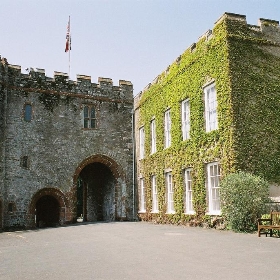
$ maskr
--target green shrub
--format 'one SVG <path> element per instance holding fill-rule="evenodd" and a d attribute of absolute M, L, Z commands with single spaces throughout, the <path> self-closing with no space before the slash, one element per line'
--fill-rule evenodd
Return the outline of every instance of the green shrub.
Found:
<path fill-rule="evenodd" d="M 257 229 L 257 220 L 265 211 L 265 204 L 268 200 L 269 184 L 263 178 L 244 172 L 239 172 L 227 176 L 222 180 L 220 185 L 221 197 L 221 205 L 222 215 L 227 226 L 226 227 L 235 231 L 251 232 Z"/>

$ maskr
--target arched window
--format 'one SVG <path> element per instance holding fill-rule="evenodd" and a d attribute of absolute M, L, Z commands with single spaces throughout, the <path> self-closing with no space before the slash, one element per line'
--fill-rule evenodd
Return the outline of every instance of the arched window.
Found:
<path fill-rule="evenodd" d="M 84 112 L 83 110 L 84 116 L 84 128 L 96 128 L 96 115 L 95 108 L 94 106 L 90 106 L 86 105 L 85 107 L 84 105 Z"/>
<path fill-rule="evenodd" d="M 32 118 L 32 105 L 30 104 L 25 104 L 24 107 L 24 120 L 28 122 L 30 122 Z"/>

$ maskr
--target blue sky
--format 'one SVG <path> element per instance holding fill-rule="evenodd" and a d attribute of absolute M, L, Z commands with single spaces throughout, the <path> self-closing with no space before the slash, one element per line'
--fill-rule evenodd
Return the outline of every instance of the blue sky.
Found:
<path fill-rule="evenodd" d="M 69 14 L 71 17 L 71 33 L 72 37 L 71 68 L 70 78 L 76 81 L 76 74 L 90 75 L 92 82 L 97 82 L 98 77 L 112 78 L 115 86 L 120 79 L 129 80 L 134 84 L 134 95 L 138 93 L 204 33 L 209 29 L 213 28 L 215 21 L 225 12 L 236 13 L 246 15 L 248 24 L 257 24 L 259 18 L 280 20 L 280 0 L 274 0 L 78 0 L 0 0 L 0 53 L 2 57 L 6 57 L 10 64 L 21 65 L 23 74 L 28 67 L 46 69 L 46 76 L 53 77 L 53 71 L 68 72 L 68 53 L 64 53 L 66 30 Z"/>

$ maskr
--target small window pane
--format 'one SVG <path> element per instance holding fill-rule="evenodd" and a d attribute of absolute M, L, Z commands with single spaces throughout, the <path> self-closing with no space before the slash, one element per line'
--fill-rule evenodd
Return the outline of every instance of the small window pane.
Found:
<path fill-rule="evenodd" d="M 139 159 L 143 159 L 145 155 L 145 134 L 144 127 L 141 127 L 139 130 Z"/>
<path fill-rule="evenodd" d="M 142 177 L 140 180 L 140 212 L 145 212 L 146 210 L 146 206 L 145 193 L 145 189 L 144 180 Z"/>
<path fill-rule="evenodd" d="M 88 120 L 89 119 L 84 119 L 84 128 L 88 128 L 88 122 L 89 124 Z"/>
<path fill-rule="evenodd" d="M 84 109 L 84 117 L 87 118 L 88 118 L 88 106 L 85 106 Z"/>
<path fill-rule="evenodd" d="M 152 211 L 154 212 L 158 212 L 158 198 L 157 189 L 156 182 L 156 178 L 153 174 L 152 179 Z"/>
<path fill-rule="evenodd" d="M 91 119 L 91 128 L 95 128 L 95 119 Z"/>
<path fill-rule="evenodd" d="M 91 111 L 91 118 L 95 118 L 95 110 L 92 106 Z"/>
<path fill-rule="evenodd" d="M 150 127 L 151 131 L 151 154 L 155 153 L 156 151 L 156 129 L 155 120 L 152 120 L 151 123 Z"/>
<path fill-rule="evenodd" d="M 165 112 L 165 148 L 167 148 L 171 146 L 171 119 L 170 110 L 169 110 Z"/>
<path fill-rule="evenodd" d="M 26 104 L 24 110 L 24 120 L 28 122 L 30 122 L 32 117 L 32 106 L 30 104 Z"/>

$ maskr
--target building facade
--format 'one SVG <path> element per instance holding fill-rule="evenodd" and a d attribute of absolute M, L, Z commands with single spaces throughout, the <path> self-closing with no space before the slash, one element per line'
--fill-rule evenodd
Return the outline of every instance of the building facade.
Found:
<path fill-rule="evenodd" d="M 227 174 L 241 170 L 262 176 L 271 183 L 270 196 L 278 200 L 280 196 L 280 113 L 280 29 L 278 20 L 259 19 L 259 25 L 248 25 L 244 15 L 225 13 L 215 24 L 213 30 L 209 30 L 204 34 L 159 75 L 141 92 L 133 98 L 133 88 L 131 82 L 120 80 L 118 86 L 113 86 L 112 79 L 100 77 L 97 84 L 91 82 L 91 77 L 79 74 L 76 81 L 69 80 L 67 74 L 55 72 L 53 78 L 46 77 L 43 69 L 29 69 L 28 74 L 22 74 L 20 66 L 10 64 L 2 57 L 0 65 L 0 228 L 19 227 L 29 228 L 60 225 L 75 222 L 79 216 L 85 221 L 100 221 L 133 220 L 138 216 L 141 220 L 170 223 L 202 223 L 206 218 L 219 216 L 221 212 L 219 182 Z"/>
<path fill-rule="evenodd" d="M 274 20 L 260 19 L 258 26 L 246 24 L 246 16 L 226 13 L 215 24 L 213 30 L 209 30 L 193 44 L 159 75 L 141 92 L 134 99 L 137 178 L 138 184 L 139 217 L 144 220 L 173 223 L 201 222 L 206 217 L 217 216 L 221 214 L 219 183 L 223 176 L 239 170 L 247 171 L 265 178 L 271 183 L 270 195 L 275 198 L 280 197 L 279 181 L 280 159 L 279 141 L 280 137 L 280 31 L 279 22 Z"/>
<path fill-rule="evenodd" d="M 130 220 L 134 219 L 133 183 L 133 154 L 132 131 L 133 89 L 131 82 L 120 80 L 118 86 L 113 86 L 112 80 L 107 78 L 99 78 L 98 84 L 91 83 L 91 76 L 77 75 L 77 81 L 69 81 L 66 73 L 54 72 L 54 78 L 45 77 L 45 70 L 39 69 L 35 70 L 31 69 L 27 74 L 22 74 L 20 66 L 9 65 L 6 59 L 2 58 L 0 66 L 0 228 L 19 227 L 31 228 L 36 227 L 53 226 L 76 222 L 77 218 L 83 216 L 83 221 L 99 221 Z"/>

